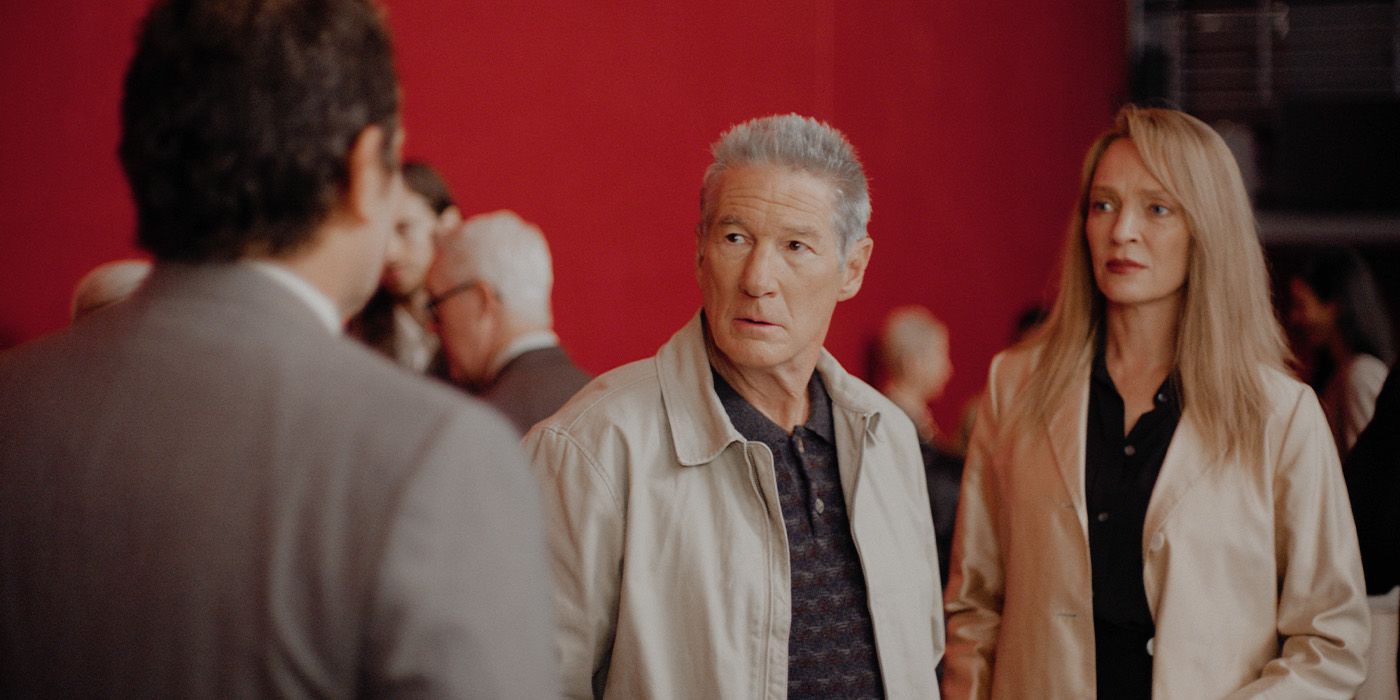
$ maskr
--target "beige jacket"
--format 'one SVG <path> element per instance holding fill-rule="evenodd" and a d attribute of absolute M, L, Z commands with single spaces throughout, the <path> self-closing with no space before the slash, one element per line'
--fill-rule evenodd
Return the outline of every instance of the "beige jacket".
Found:
<path fill-rule="evenodd" d="M 1354 527 L 1335 450 L 1316 398 L 1304 384 L 1270 370 L 1265 381 L 1271 410 L 1265 431 L 1266 459 L 1260 464 L 1213 461 L 1206 453 L 1189 405 L 1180 420 L 1151 497 L 1143 534 L 1144 577 L 1149 606 L 1155 621 L 1153 692 L 1155 698 L 1348 698 L 1365 675 L 1363 656 L 1369 638 L 1368 615 Z M 1092 605 L 1083 468 L 1089 381 L 1086 370 L 1078 400 L 1062 408 L 1046 426 L 1014 432 L 1002 423 L 1034 365 L 1032 353 L 1018 349 L 995 358 L 967 461 L 946 602 L 950 634 L 944 692 L 951 698 L 1087 698 L 1095 696 Z"/>
<path fill-rule="evenodd" d="M 566 695 L 638 698 L 785 698 L 791 585 L 786 537 L 771 452 L 761 442 L 748 442 L 734 429 L 713 389 L 699 314 L 651 358 L 624 366 L 595 379 L 555 415 L 535 426 L 524 442 L 543 484 L 549 543 L 556 579 L 557 648 L 563 668 Z M 934 670 L 943 652 L 943 633 L 934 537 L 917 439 L 908 418 L 879 394 L 847 373 L 824 351 L 818 367 L 831 398 L 840 471 L 855 543 L 865 572 L 878 656 L 886 691 L 891 698 L 935 698 L 938 693 Z"/>

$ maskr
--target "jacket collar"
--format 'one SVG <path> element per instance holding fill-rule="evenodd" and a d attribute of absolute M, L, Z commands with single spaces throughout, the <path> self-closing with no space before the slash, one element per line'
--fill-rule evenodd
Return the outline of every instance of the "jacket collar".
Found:
<path fill-rule="evenodd" d="M 1150 498 L 1144 524 L 1144 538 L 1158 529 L 1186 491 L 1208 471 L 1220 468 L 1221 460 L 1204 459 L 1200 452 L 1202 439 L 1190 411 L 1182 410 Z M 1087 508 L 1084 482 L 1088 404 L 1093 369 L 1086 367 L 1072 386 L 1080 387 L 1073 395 L 1076 400 L 1063 402 L 1044 426 L 1047 440 L 1066 489 L 1080 516 L 1081 526 L 1087 534 Z"/>
<path fill-rule="evenodd" d="M 162 307 L 192 305 L 223 308 L 232 312 L 256 316 L 269 322 L 281 322 L 303 327 L 313 327 L 328 337 L 341 335 L 328 332 L 324 318 L 296 293 L 263 272 L 241 262 L 192 264 L 161 261 L 155 265 L 150 276 L 133 297 L 134 302 Z"/>
<path fill-rule="evenodd" d="M 704 337 L 703 315 L 698 311 L 658 352 L 655 359 L 663 403 L 678 462 L 684 466 L 696 466 L 712 462 L 732 443 L 746 441 L 730 420 L 714 388 Z M 832 355 L 823 349 L 815 369 L 821 375 L 838 421 L 842 413 L 857 415 L 864 419 L 866 434 L 874 435 L 879 422 L 881 409 L 873 390 L 848 375 Z"/>
<path fill-rule="evenodd" d="M 1070 386 L 1076 387 L 1071 395 L 1074 401 L 1062 401 L 1059 408 L 1049 418 L 1045 426 L 1047 440 L 1070 499 L 1081 516 L 1081 525 L 1085 525 L 1084 516 L 1087 510 L 1084 482 L 1084 467 L 1088 404 L 1091 378 L 1089 367 L 1085 367 Z"/>

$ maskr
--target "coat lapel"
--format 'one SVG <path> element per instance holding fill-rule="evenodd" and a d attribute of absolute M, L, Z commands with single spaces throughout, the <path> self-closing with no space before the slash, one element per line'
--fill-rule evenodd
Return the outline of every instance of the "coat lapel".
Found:
<path fill-rule="evenodd" d="M 1082 389 L 1077 391 L 1076 400 L 1063 403 L 1045 425 L 1046 437 L 1067 493 L 1079 516 L 1080 523 L 1087 536 L 1087 509 L 1084 490 L 1084 457 L 1089 385 L 1087 375 L 1083 380 L 1075 383 Z"/>
<path fill-rule="evenodd" d="M 1220 460 L 1208 460 L 1202 450 L 1203 441 L 1189 411 L 1184 411 L 1180 419 L 1167 451 L 1150 499 L 1143 530 L 1144 543 L 1150 541 L 1151 537 L 1162 528 L 1166 518 L 1185 493 L 1209 469 L 1211 464 L 1219 464 Z"/>

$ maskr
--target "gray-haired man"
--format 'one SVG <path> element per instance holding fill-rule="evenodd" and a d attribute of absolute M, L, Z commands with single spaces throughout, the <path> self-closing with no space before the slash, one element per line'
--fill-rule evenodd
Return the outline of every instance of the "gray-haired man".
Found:
<path fill-rule="evenodd" d="M 704 308 L 652 357 L 602 375 L 525 437 L 543 481 L 556 588 L 557 642 L 567 694 L 627 697 L 938 697 L 934 669 L 942 655 L 943 633 L 934 538 L 915 429 L 899 408 L 842 369 L 822 347 L 835 306 L 858 293 L 873 248 L 866 231 L 870 208 L 864 173 L 850 145 L 839 132 L 815 120 L 792 115 L 753 120 L 730 129 L 713 147 L 715 159 L 704 178 L 696 261 Z"/>
<path fill-rule="evenodd" d="M 552 263 L 547 243 L 540 229 L 507 209 L 473 216 L 437 239 L 437 256 L 427 275 L 428 307 L 436 321 L 454 383 L 498 408 L 523 433 L 540 420 L 552 414 L 592 378 L 569 359 L 554 331 L 550 298 L 553 281 Z"/>

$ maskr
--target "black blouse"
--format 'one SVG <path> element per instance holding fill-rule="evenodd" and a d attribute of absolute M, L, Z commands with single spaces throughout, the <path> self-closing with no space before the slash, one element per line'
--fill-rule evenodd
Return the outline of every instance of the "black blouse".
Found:
<path fill-rule="evenodd" d="M 1158 388 L 1152 410 L 1142 416 L 1125 437 L 1124 404 L 1107 370 L 1104 350 L 1101 346 L 1095 358 L 1091 377 L 1086 440 L 1085 479 L 1092 580 L 1098 698 L 1151 698 L 1151 651 L 1149 644 L 1155 630 L 1144 587 L 1142 546 L 1144 522 L 1150 497 L 1181 414 L 1179 384 L 1173 375 Z"/>

